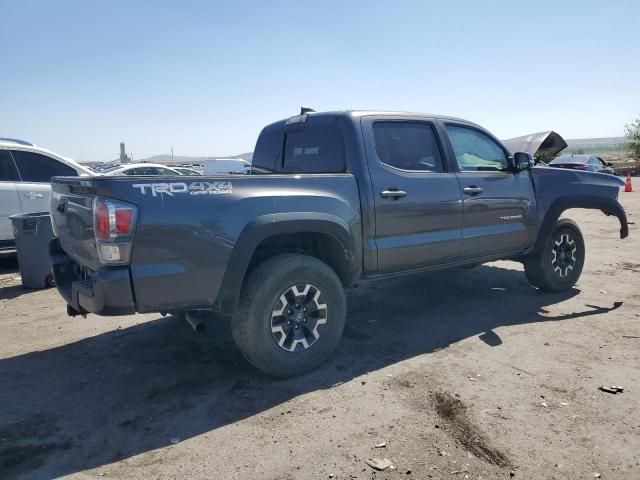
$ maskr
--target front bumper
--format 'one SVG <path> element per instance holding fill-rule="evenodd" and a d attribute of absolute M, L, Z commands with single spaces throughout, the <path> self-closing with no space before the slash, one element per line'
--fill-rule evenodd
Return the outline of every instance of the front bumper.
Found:
<path fill-rule="evenodd" d="M 134 314 L 136 310 L 128 267 L 106 268 L 92 271 L 84 267 L 68 255 L 61 247 L 57 238 L 50 242 L 50 258 L 57 289 L 68 304 L 79 314 L 93 313 L 106 316 Z"/>

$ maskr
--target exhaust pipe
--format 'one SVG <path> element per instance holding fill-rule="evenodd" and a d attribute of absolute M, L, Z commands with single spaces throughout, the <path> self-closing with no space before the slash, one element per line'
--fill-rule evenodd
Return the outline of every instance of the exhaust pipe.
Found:
<path fill-rule="evenodd" d="M 201 314 L 195 311 L 190 311 L 185 314 L 185 319 L 196 333 L 203 333 L 206 329 L 206 324 Z"/>

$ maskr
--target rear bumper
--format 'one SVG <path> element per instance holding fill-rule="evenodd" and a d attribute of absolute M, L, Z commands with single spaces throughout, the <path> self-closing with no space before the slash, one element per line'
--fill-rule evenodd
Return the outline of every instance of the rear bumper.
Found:
<path fill-rule="evenodd" d="M 136 310 L 128 267 L 107 268 L 94 271 L 88 270 L 78 263 L 62 250 L 58 240 L 54 239 L 50 244 L 50 258 L 57 289 L 68 304 L 80 314 L 92 313 L 105 316 L 134 314 Z"/>

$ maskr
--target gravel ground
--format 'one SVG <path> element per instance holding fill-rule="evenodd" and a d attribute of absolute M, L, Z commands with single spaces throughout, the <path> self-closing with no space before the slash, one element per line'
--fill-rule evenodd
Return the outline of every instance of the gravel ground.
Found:
<path fill-rule="evenodd" d="M 577 288 L 562 294 L 542 294 L 528 285 L 519 263 L 497 262 L 475 268 L 420 275 L 376 283 L 363 283 L 349 291 L 349 316 L 344 338 L 333 359 L 316 372 L 291 380 L 271 380 L 244 363 L 223 322 L 212 322 L 206 333 L 197 337 L 183 320 L 150 315 L 110 318 L 69 318 L 56 290 L 31 291 L 20 288 L 15 256 L 0 256 L 0 478 L 39 479 L 68 476 L 73 478 L 366 479 L 488 479 L 513 477 L 527 479 L 640 479 L 640 233 L 633 223 L 629 239 L 619 240 L 617 220 L 593 211 L 572 211 L 566 215 L 578 221 L 587 239 L 587 263 Z M 640 216 L 640 194 L 620 193 L 631 222 Z M 396 469 L 376 472 L 364 462 L 369 457 L 389 458 Z M 602 385 L 623 385 L 624 393 L 614 395 L 597 390 Z"/>

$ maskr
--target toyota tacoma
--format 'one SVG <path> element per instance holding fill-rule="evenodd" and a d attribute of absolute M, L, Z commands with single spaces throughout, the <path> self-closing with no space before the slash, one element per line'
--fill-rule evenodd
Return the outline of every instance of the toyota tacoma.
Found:
<path fill-rule="evenodd" d="M 389 276 L 471 265 L 502 259 L 521 261 L 530 284 L 545 292 L 570 289 L 580 277 L 585 258 L 585 245 L 578 224 L 559 216 L 569 208 L 597 209 L 620 220 L 620 238 L 628 236 L 626 214 L 617 199 L 622 180 L 610 175 L 534 166 L 530 153 L 509 151 L 491 133 L 469 121 L 436 115 L 367 111 L 315 112 L 304 109 L 301 114 L 265 126 L 257 140 L 250 174 L 196 177 L 55 177 L 52 181 L 51 214 L 57 237 L 49 247 L 57 287 L 67 303 L 69 315 L 116 315 L 157 312 L 193 317 L 208 311 L 230 318 L 233 339 L 247 360 L 267 374 L 284 377 L 301 374 L 321 364 L 337 346 L 345 326 L 347 306 L 344 288 L 360 278 L 384 279 Z"/>

